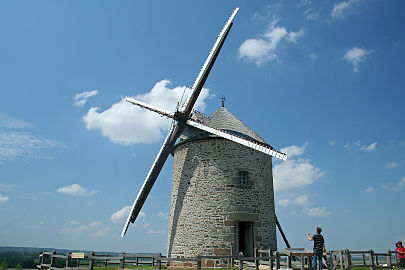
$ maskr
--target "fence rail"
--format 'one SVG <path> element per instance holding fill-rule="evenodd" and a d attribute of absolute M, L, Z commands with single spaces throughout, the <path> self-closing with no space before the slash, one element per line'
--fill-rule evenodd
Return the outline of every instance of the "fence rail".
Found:
<path fill-rule="evenodd" d="M 68 270 L 92 270 L 97 266 L 105 266 L 116 265 L 119 269 L 123 269 L 127 266 L 149 265 L 156 266 L 156 270 L 161 270 L 163 264 L 167 264 L 173 266 L 175 262 L 182 262 L 184 266 L 198 269 L 216 267 L 237 267 L 241 270 L 248 268 L 258 270 L 259 268 L 272 270 L 275 269 L 283 269 L 312 270 L 312 253 L 293 255 L 287 252 L 255 249 L 254 257 L 245 257 L 242 252 L 237 255 L 199 256 L 191 258 L 167 258 L 160 253 L 152 254 L 141 254 L 121 253 L 117 256 L 112 256 L 108 254 L 96 254 L 95 252 L 83 253 L 76 253 L 56 254 L 56 252 L 40 252 L 39 259 L 38 270 L 59 270 L 63 269 Z M 379 269 L 391 269 L 398 264 L 397 252 L 388 250 L 386 253 L 378 253 L 371 250 L 365 251 L 353 251 L 345 250 L 327 251 L 324 255 L 324 266 L 329 270 L 335 270 L 340 268 L 340 270 L 364 267 L 368 267 L 372 270 Z"/>

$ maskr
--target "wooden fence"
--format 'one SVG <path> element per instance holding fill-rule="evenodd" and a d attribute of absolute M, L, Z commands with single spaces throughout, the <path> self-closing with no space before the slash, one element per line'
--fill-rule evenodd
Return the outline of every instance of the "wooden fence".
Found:
<path fill-rule="evenodd" d="M 136 254 L 122 253 L 117 256 L 110 256 L 107 254 L 95 254 L 95 252 L 86 253 L 68 253 L 64 255 L 56 254 L 56 252 L 41 252 L 39 256 L 39 265 L 36 267 L 40 270 L 59 270 L 63 269 L 70 270 L 93 270 L 94 267 L 99 266 L 105 267 L 113 265 L 122 270 L 127 266 L 149 265 L 156 266 L 156 270 L 161 270 L 163 264 L 176 265 L 176 262 L 181 262 L 183 267 L 195 268 L 199 270 L 203 268 L 220 267 L 235 267 L 241 270 L 248 268 L 255 269 L 283 269 L 312 270 L 312 254 L 301 254 L 298 256 L 293 256 L 287 252 L 255 249 L 255 257 L 246 257 L 241 253 L 237 255 L 199 256 L 192 258 L 167 258 L 159 253 L 147 255 L 148 254 Z M 388 250 L 386 253 L 377 253 L 372 250 L 362 251 L 336 250 L 338 251 L 327 251 L 323 259 L 325 269 L 334 270 L 340 267 L 340 270 L 347 269 L 368 267 L 372 270 L 377 269 L 391 269 L 398 264 L 397 252 Z M 78 254 L 83 256 L 77 259 Z"/>
<path fill-rule="evenodd" d="M 36 268 L 41 269 L 59 270 L 63 269 L 76 270 L 93 270 L 97 266 L 105 267 L 115 265 L 120 269 L 124 269 L 126 266 L 141 265 L 149 265 L 156 266 L 157 270 L 161 269 L 162 260 L 164 263 L 166 258 L 160 254 L 162 253 L 150 254 L 138 254 L 120 253 L 119 256 L 111 256 L 107 254 L 96 254 L 95 252 L 83 253 L 73 253 L 69 252 L 64 255 L 58 254 L 55 252 L 41 252 L 39 256 L 39 263 Z"/>
<path fill-rule="evenodd" d="M 348 250 L 330 251 L 327 252 L 327 258 L 329 267 L 331 270 L 335 270 L 338 268 L 342 269 L 347 269 L 365 267 L 369 267 L 371 270 L 376 269 L 391 269 L 395 266 L 398 266 L 398 255 L 396 251 L 391 251 L 389 250 L 385 253 L 377 253 L 371 249 L 367 251 L 350 251 Z"/>

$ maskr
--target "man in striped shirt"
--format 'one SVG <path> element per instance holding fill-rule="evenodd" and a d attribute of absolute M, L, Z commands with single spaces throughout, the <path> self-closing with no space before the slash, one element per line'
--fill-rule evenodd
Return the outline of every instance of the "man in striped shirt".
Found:
<path fill-rule="evenodd" d="M 313 269 L 316 270 L 317 268 L 317 263 L 319 260 L 319 270 L 322 270 L 322 260 L 323 252 L 326 252 L 325 246 L 325 242 L 323 237 L 321 234 L 322 229 L 319 227 L 317 227 L 316 230 L 316 234 L 315 234 L 311 237 L 309 233 L 307 233 L 308 238 L 310 241 L 314 241 L 314 245 L 313 249 L 314 253 L 313 260 Z"/>

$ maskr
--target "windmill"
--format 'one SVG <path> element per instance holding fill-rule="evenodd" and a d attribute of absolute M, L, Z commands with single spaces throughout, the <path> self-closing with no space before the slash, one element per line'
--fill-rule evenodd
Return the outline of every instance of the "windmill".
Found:
<path fill-rule="evenodd" d="M 232 26 L 234 17 L 240 8 L 236 8 L 231 15 L 218 37 L 194 83 L 192 87 L 192 92 L 184 107 L 180 107 L 174 112 L 159 108 L 131 98 L 125 98 L 128 102 L 172 119 L 174 123 L 170 129 L 168 134 L 142 186 L 135 200 L 121 235 L 123 237 L 127 231 L 129 224 L 134 223 L 148 195 L 168 157 L 169 154 L 175 150 L 177 141 L 183 133 L 190 133 L 190 131 L 198 131 L 232 143 L 232 144 L 254 152 L 260 152 L 262 156 L 270 160 L 271 192 L 271 199 L 273 199 L 271 164 L 271 160 L 268 156 L 274 157 L 285 161 L 288 156 L 276 150 L 254 134 L 250 137 L 240 133 L 236 133 L 226 129 L 219 128 L 215 125 L 206 124 L 208 123 L 201 114 L 193 110 L 193 108 L 207 78 Z M 223 108 L 221 114 L 234 119 L 230 112 Z M 173 245 L 173 238 L 172 240 L 169 231 L 169 245 Z M 274 213 L 273 221 L 279 225 Z M 241 231 L 247 225 L 241 223 Z M 175 226 L 172 219 L 169 226 Z M 243 123 L 237 124 L 243 127 Z M 168 230 L 174 230 L 172 227 Z"/>

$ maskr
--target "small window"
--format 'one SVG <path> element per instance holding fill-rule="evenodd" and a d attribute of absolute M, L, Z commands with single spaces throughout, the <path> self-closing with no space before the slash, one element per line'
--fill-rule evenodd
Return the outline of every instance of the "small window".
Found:
<path fill-rule="evenodd" d="M 249 174 L 245 171 L 239 171 L 239 181 L 240 185 L 247 185 L 248 175 Z"/>

